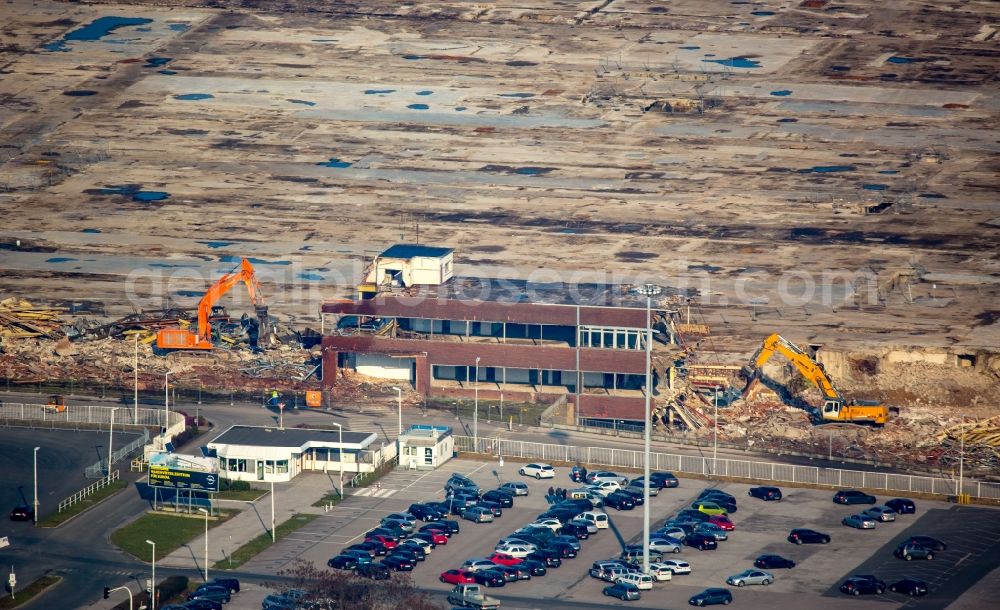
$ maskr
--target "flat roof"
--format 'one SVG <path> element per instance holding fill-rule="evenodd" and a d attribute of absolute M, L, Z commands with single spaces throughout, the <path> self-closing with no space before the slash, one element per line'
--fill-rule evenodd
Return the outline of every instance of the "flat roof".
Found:
<path fill-rule="evenodd" d="M 212 445 L 230 445 L 276 447 L 301 447 L 310 442 L 319 442 L 338 446 L 340 439 L 339 431 L 322 429 L 262 427 L 237 425 L 231 427 L 207 444 Z M 344 430 L 343 435 L 343 444 L 345 448 L 365 448 L 378 437 L 375 433 L 365 432 L 355 432 Z"/>
<path fill-rule="evenodd" d="M 380 254 L 380 257 L 391 258 L 409 259 L 416 257 L 442 257 L 454 251 L 452 248 L 427 246 L 414 244 L 395 244 Z"/>

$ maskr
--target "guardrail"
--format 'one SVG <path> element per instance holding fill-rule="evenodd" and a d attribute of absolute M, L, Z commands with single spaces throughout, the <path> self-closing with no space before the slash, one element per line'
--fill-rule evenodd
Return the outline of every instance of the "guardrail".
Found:
<path fill-rule="evenodd" d="M 67 508 L 89 496 L 106 486 L 119 479 L 119 471 L 115 470 L 107 477 L 103 478 L 60 502 L 58 506 L 58 512 L 61 512 Z"/>
<path fill-rule="evenodd" d="M 926 493 L 948 495 L 966 494 L 973 497 L 1000 500 L 1000 484 L 965 478 L 960 489 L 957 478 L 924 476 L 882 472 L 871 472 L 723 458 L 714 460 L 710 457 L 661 453 L 650 453 L 650 469 L 702 475 L 717 475 L 778 483 L 799 483 L 844 488 L 862 488 L 907 493 Z M 532 460 L 556 461 L 613 467 L 642 468 L 645 454 L 641 451 L 593 447 L 582 447 L 537 443 L 479 436 L 477 447 L 472 436 L 455 436 L 455 450 L 513 457 Z"/>
<path fill-rule="evenodd" d="M 113 451 L 111 458 L 111 465 L 126 458 L 139 449 L 145 446 L 149 441 L 150 436 L 147 428 L 143 428 L 141 436 L 126 445 L 117 451 Z M 108 470 L 110 466 L 107 460 L 100 460 L 85 469 L 85 476 L 88 478 L 98 478 L 107 476 Z"/>

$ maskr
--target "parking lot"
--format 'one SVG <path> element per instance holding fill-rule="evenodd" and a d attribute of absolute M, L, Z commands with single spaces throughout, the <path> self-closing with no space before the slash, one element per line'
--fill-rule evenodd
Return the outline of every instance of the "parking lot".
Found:
<path fill-rule="evenodd" d="M 612 526 L 583 541 L 581 554 L 543 576 L 489 590 L 509 608 L 533 608 L 580 604 L 598 604 L 663 608 L 685 607 L 690 596 L 707 587 L 725 587 L 726 577 L 751 567 L 758 554 L 774 553 L 796 561 L 794 570 L 771 570 L 776 581 L 768 586 L 731 587 L 735 604 L 748 607 L 803 608 L 878 607 L 937 608 L 945 606 L 997 565 L 1000 530 L 995 524 L 996 509 L 954 506 L 943 502 L 917 501 L 917 515 L 900 515 L 896 522 L 880 524 L 873 530 L 856 530 L 841 525 L 841 519 L 868 507 L 834 505 L 831 492 L 786 488 L 782 502 L 766 502 L 747 496 L 748 484 L 723 483 L 717 487 L 735 496 L 740 509 L 730 516 L 736 528 L 717 550 L 699 551 L 686 546 L 681 554 L 668 556 L 690 562 L 693 572 L 656 585 L 638 601 L 622 602 L 600 594 L 606 584 L 586 574 L 593 561 L 616 557 L 624 544 L 641 539 L 642 507 L 627 511 L 608 510 Z M 498 464 L 455 459 L 436 472 L 392 472 L 381 480 L 381 488 L 366 488 L 246 566 L 260 571 L 280 569 L 281 557 L 300 557 L 321 565 L 345 547 L 356 542 L 387 513 L 406 510 L 410 503 L 444 498 L 443 485 L 452 472 L 465 473 L 487 490 L 506 480 L 522 480 L 530 486 L 529 496 L 521 497 L 493 523 L 477 524 L 460 519 L 462 529 L 447 545 L 438 547 L 410 574 L 418 587 L 443 593 L 451 587 L 438 581 L 440 572 L 460 566 L 465 559 L 489 556 L 498 540 L 533 520 L 549 506 L 544 496 L 549 486 L 573 488 L 566 468 L 557 468 L 556 479 L 537 481 L 516 475 L 518 464 L 508 462 L 501 473 Z M 914 601 L 891 593 L 849 598 L 837 590 L 846 577 L 856 573 L 873 573 L 890 584 L 902 576 L 916 576 L 931 584 L 931 595 Z M 712 483 L 682 478 L 680 488 L 664 490 L 650 502 L 653 526 L 690 505 L 700 491 Z M 937 537 L 950 545 L 931 561 L 903 562 L 891 554 L 900 539 L 918 533 Z M 831 544 L 795 545 L 786 541 L 790 528 L 809 527 L 831 535 Z"/>

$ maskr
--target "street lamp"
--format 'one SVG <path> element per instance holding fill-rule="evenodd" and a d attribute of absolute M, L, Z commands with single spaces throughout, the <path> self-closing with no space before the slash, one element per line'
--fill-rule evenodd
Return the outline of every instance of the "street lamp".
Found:
<path fill-rule="evenodd" d="M 717 476 L 717 443 L 718 421 L 718 399 L 721 386 L 717 385 L 715 386 L 714 403 L 713 441 L 713 476 Z"/>
<path fill-rule="evenodd" d="M 113 431 L 114 415 L 118 407 L 112 407 L 110 410 L 109 439 L 108 469 L 108 482 L 110 483 L 112 474 L 113 452 Z"/>
<path fill-rule="evenodd" d="M 166 431 L 169 425 L 168 423 L 169 405 L 168 375 L 173 372 L 168 370 L 164 374 L 164 384 L 165 394 L 164 413 L 163 430 L 164 446 L 164 450 L 166 449 L 165 445 L 167 436 Z"/>
<path fill-rule="evenodd" d="M 962 503 L 962 495 L 964 491 L 964 456 L 965 434 L 964 415 L 962 413 L 961 418 L 960 456 L 959 465 L 959 481 L 958 490 L 956 496 L 957 503 Z"/>
<path fill-rule="evenodd" d="M 134 362 L 133 371 L 134 369 L 134 413 L 133 424 L 138 424 L 138 344 L 139 335 L 135 333 L 134 337 L 135 341 Z"/>
<path fill-rule="evenodd" d="M 652 336 L 651 303 L 653 297 L 660 294 L 662 289 L 654 284 L 644 284 L 636 290 L 640 294 L 646 296 L 646 343 L 645 347 L 646 359 L 645 399 L 644 418 L 644 457 L 643 516 L 643 572 L 649 575 L 650 557 L 649 549 L 650 541 L 650 457 L 651 435 L 651 411 L 650 406 L 652 390 L 651 353 Z"/>
<path fill-rule="evenodd" d="M 208 537 L 209 511 L 204 508 L 199 507 L 197 510 L 205 515 L 205 534 L 204 553 L 205 557 L 204 570 L 204 579 L 207 584 L 208 580 Z"/>
<path fill-rule="evenodd" d="M 474 452 L 478 452 L 478 374 L 480 358 L 478 355 L 475 359 L 475 364 L 474 397 L 474 420 L 473 424 L 474 440 Z"/>
<path fill-rule="evenodd" d="M 37 454 L 41 447 L 34 447 L 33 455 L 34 475 L 34 501 L 33 524 L 37 525 L 38 512 L 39 508 L 38 493 L 38 483 Z"/>
<path fill-rule="evenodd" d="M 344 452 L 342 432 L 342 425 L 336 422 L 332 422 L 330 423 L 338 428 L 338 441 L 339 447 L 338 451 L 339 471 L 339 475 L 340 487 L 339 492 L 342 500 L 344 497 L 344 485 L 343 481 L 344 471 Z"/>
<path fill-rule="evenodd" d="M 156 606 L 156 585 L 155 570 L 156 548 L 156 543 L 146 538 L 145 543 L 152 545 L 152 574 L 150 591 L 151 597 L 151 610 L 155 610 Z"/>
<path fill-rule="evenodd" d="M 391 388 L 397 392 L 398 404 L 398 436 L 401 436 L 403 432 L 402 423 L 402 389 L 394 386 Z"/>

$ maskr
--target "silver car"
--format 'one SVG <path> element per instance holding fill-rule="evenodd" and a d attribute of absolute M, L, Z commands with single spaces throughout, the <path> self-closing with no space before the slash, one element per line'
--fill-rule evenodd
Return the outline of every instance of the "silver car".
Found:
<path fill-rule="evenodd" d="M 463 510 L 461 514 L 462 518 L 479 523 L 490 522 L 494 522 L 494 515 L 492 511 L 483 507 L 474 506 Z"/>
<path fill-rule="evenodd" d="M 681 543 L 674 539 L 664 538 L 651 538 L 649 546 L 650 549 L 662 553 L 679 553 L 682 549 Z"/>
<path fill-rule="evenodd" d="M 760 570 L 753 569 L 749 569 L 731 576 L 726 579 L 727 584 L 733 585 L 738 587 L 742 587 L 746 585 L 768 585 L 774 581 L 773 574 Z"/>
<path fill-rule="evenodd" d="M 846 526 L 858 529 L 873 529 L 877 526 L 875 520 L 868 516 L 861 514 L 855 514 L 844 518 L 841 523 Z"/>
<path fill-rule="evenodd" d="M 861 514 L 882 522 L 890 522 L 896 520 L 896 512 L 892 509 L 883 505 L 872 507 L 862 512 Z"/>

